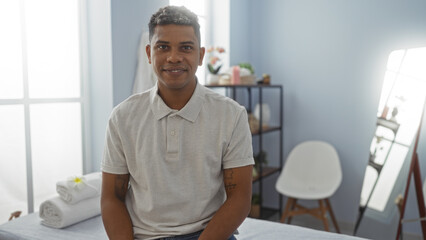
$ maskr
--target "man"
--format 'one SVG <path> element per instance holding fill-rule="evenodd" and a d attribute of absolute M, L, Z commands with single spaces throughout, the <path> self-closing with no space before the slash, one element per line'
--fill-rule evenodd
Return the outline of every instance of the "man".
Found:
<path fill-rule="evenodd" d="M 151 17 L 149 25 L 150 43 L 146 48 L 148 58 L 158 79 L 156 86 L 150 90 L 130 97 L 114 109 L 109 120 L 104 157 L 102 164 L 103 178 L 101 203 L 104 226 L 110 239 L 160 239 L 170 237 L 174 239 L 235 239 L 232 235 L 248 214 L 250 207 L 253 157 L 250 133 L 245 109 L 230 99 L 215 93 L 197 82 L 195 74 L 198 67 L 202 65 L 205 49 L 200 47 L 200 36 L 197 16 L 185 8 L 169 6 L 161 9 Z"/>

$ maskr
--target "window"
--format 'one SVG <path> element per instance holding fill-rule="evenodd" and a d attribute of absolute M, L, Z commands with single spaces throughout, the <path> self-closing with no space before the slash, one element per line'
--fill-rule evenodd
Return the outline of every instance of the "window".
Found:
<path fill-rule="evenodd" d="M 56 193 L 56 182 L 73 175 L 80 175 L 83 171 L 83 152 L 82 113 L 83 105 L 80 63 L 80 32 L 79 1 L 69 0 L 65 1 L 49 0 L 2 0 L 0 4 L 0 122 L 0 191 L 3 195 L 0 199 L 0 223 L 6 222 L 11 213 L 18 210 L 27 213 L 38 211 L 39 205 Z"/>
<path fill-rule="evenodd" d="M 207 23 L 206 6 L 207 5 L 205 0 L 170 0 L 170 5 L 179 6 L 184 6 L 193 12 L 198 16 L 200 27 L 201 42 L 201 46 L 206 46 L 206 41 L 207 37 L 206 30 Z M 203 61 L 203 65 L 199 67 L 196 74 L 198 79 L 201 84 L 205 84 L 206 72 L 206 65 Z"/>

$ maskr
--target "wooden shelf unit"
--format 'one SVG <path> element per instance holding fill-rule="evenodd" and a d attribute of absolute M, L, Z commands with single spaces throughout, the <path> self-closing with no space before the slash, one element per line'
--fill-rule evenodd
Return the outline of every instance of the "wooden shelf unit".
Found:
<path fill-rule="evenodd" d="M 255 104 L 259 104 L 260 108 L 262 105 L 264 91 L 279 91 L 279 109 L 274 109 L 279 111 L 279 124 L 276 126 L 263 126 L 261 116 L 259 120 L 259 125 L 262 126 L 258 131 L 252 132 L 252 136 L 258 138 L 257 148 L 259 151 L 263 151 L 263 135 L 267 133 L 278 132 L 279 149 L 277 149 L 279 158 L 277 162 L 279 163 L 278 166 L 263 166 L 260 164 L 257 177 L 253 177 L 253 184 L 258 183 L 258 192 L 260 196 L 260 218 L 264 219 L 271 215 L 271 212 L 279 212 L 281 215 L 282 209 L 282 195 L 278 193 L 278 209 L 263 206 L 263 179 L 267 177 L 279 174 L 283 166 L 283 89 L 281 85 L 205 85 L 209 88 L 218 88 L 225 89 L 225 95 L 237 101 L 238 89 L 245 89 L 248 94 L 246 106 L 248 113 L 252 112 Z M 257 97 L 254 97 L 253 91 L 257 91 Z M 256 149 L 254 145 L 252 149 Z"/>

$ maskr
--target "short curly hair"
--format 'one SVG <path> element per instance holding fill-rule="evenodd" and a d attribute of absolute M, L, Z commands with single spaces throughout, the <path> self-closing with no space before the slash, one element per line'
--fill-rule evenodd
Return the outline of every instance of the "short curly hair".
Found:
<path fill-rule="evenodd" d="M 155 13 L 152 15 L 148 25 L 149 29 L 149 42 L 154 34 L 155 28 L 158 25 L 165 25 L 172 24 L 181 25 L 192 26 L 195 34 L 200 45 L 201 43 L 200 30 L 200 26 L 198 22 L 198 16 L 183 6 L 180 7 L 176 6 L 167 6 L 161 8 Z"/>

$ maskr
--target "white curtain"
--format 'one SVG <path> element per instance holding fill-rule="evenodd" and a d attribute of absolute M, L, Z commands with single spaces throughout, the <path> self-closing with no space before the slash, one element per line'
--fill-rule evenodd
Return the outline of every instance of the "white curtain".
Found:
<path fill-rule="evenodd" d="M 143 33 L 140 39 L 138 54 L 138 62 L 137 69 L 133 89 L 133 93 L 139 93 L 149 89 L 155 85 L 156 81 L 156 77 L 153 71 L 152 66 L 149 62 L 146 52 L 146 45 L 149 44 L 149 32 L 143 32 Z"/>

